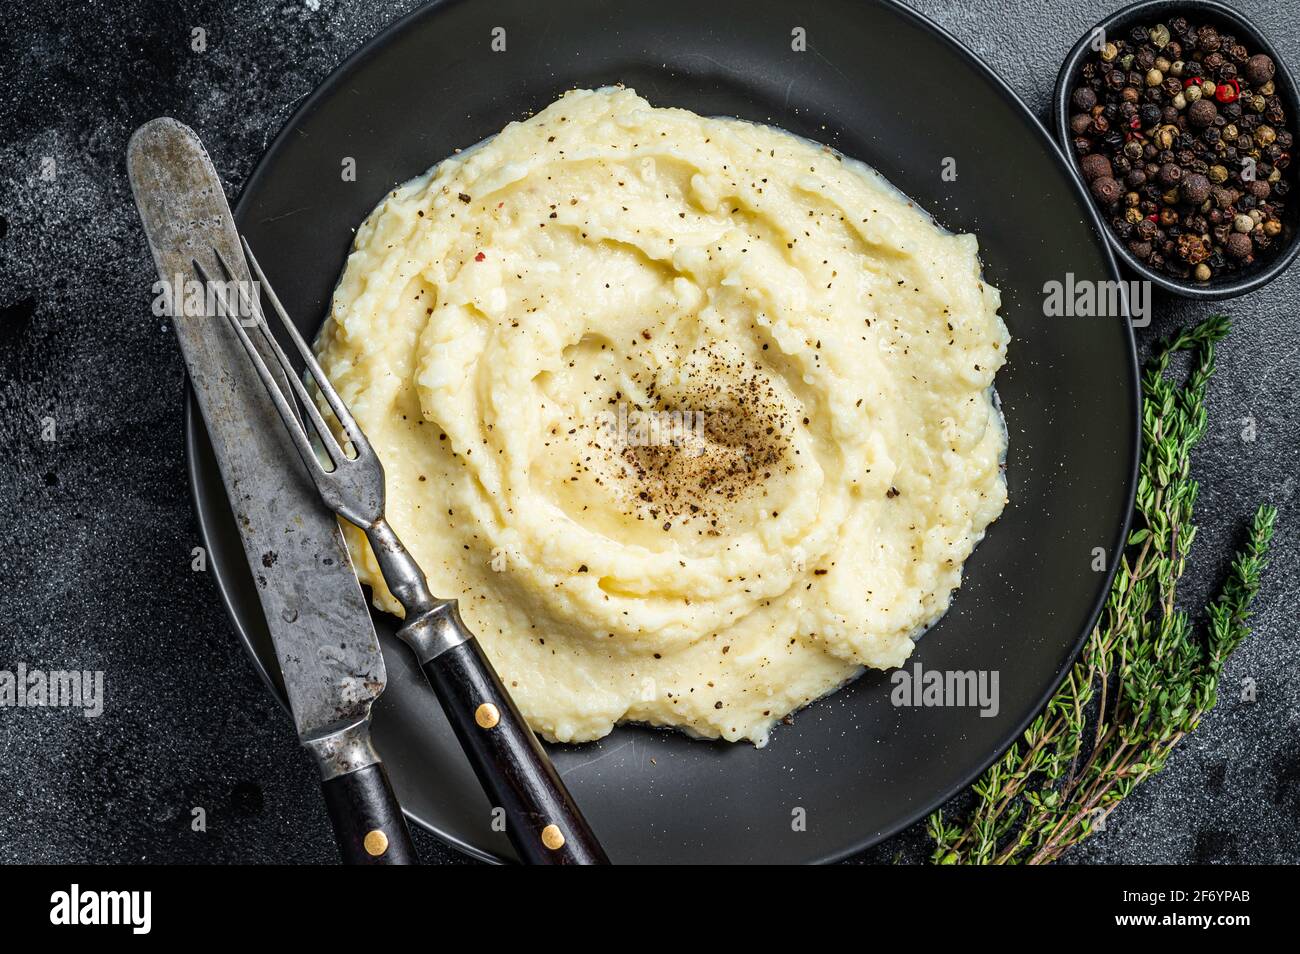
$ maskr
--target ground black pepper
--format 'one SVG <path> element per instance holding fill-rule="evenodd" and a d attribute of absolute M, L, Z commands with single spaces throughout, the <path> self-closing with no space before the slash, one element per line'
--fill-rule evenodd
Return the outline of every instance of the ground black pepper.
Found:
<path fill-rule="evenodd" d="M 1194 27 L 1182 16 L 1161 24 L 1133 26 L 1124 37 L 1106 43 L 1081 64 L 1079 85 L 1071 92 L 1069 126 L 1081 173 L 1111 227 L 1138 260 L 1175 278 L 1203 282 L 1247 267 L 1276 248 L 1293 175 L 1288 175 L 1294 139 L 1284 107 L 1273 83 L 1277 64 L 1265 53 L 1253 53 L 1235 37 L 1209 24 Z"/>

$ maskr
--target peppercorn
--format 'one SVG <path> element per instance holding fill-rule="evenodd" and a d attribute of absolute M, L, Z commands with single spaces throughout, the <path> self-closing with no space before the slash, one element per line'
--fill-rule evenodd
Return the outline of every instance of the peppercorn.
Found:
<path fill-rule="evenodd" d="M 1082 86 L 1074 90 L 1072 97 L 1072 102 L 1076 109 L 1084 111 L 1090 110 L 1097 104 L 1097 97 L 1095 92 L 1090 87 Z"/>
<path fill-rule="evenodd" d="M 1182 178 L 1182 169 L 1176 163 L 1170 162 L 1165 162 L 1160 167 L 1158 178 L 1161 183 L 1167 187 L 1177 186 L 1180 182 Z"/>
<path fill-rule="evenodd" d="M 1209 255 L 1209 250 L 1202 236 L 1186 233 L 1179 236 L 1176 242 L 1176 252 L 1179 257 L 1190 264 L 1197 264 L 1203 262 Z"/>
<path fill-rule="evenodd" d="M 1239 260 L 1244 260 L 1251 256 L 1253 249 L 1253 244 L 1249 235 L 1235 231 L 1225 242 L 1225 249 L 1228 255 Z"/>
<path fill-rule="evenodd" d="M 1105 156 L 1095 153 L 1083 157 L 1079 163 L 1084 180 L 1090 183 L 1101 177 L 1113 177 L 1113 172 L 1111 163 Z"/>
<path fill-rule="evenodd" d="M 1213 25 L 1194 26 L 1176 16 L 1161 33 L 1160 23 L 1132 29 L 1127 37 L 1113 38 L 1081 65 L 1079 89 L 1092 90 L 1093 97 L 1072 105 L 1070 127 L 1080 159 L 1079 169 L 1114 236 L 1150 266 L 1178 280 L 1205 280 L 1243 266 L 1268 250 L 1282 230 L 1283 206 L 1289 184 L 1281 175 L 1290 163 L 1294 139 L 1285 125 L 1285 108 L 1273 85 L 1276 66 L 1270 58 L 1256 59 L 1232 34 L 1219 32 Z M 1240 164 L 1245 156 L 1253 160 L 1253 167 Z"/>
<path fill-rule="evenodd" d="M 1093 195 L 1101 204 L 1108 206 L 1117 202 L 1123 194 L 1123 190 L 1119 183 L 1112 177 L 1107 175 L 1098 177 L 1091 182 L 1091 190 Z"/>
<path fill-rule="evenodd" d="M 1212 124 L 1218 113 L 1217 108 L 1214 103 L 1208 99 L 1201 99 L 1190 105 L 1187 111 L 1187 118 L 1190 125 L 1199 128 L 1206 128 Z"/>
<path fill-rule="evenodd" d="M 1199 206 L 1209 199 L 1210 195 L 1211 184 L 1207 176 L 1198 173 L 1194 173 L 1184 177 L 1181 186 L 1181 194 L 1183 201 L 1193 205 Z"/>
<path fill-rule="evenodd" d="M 1259 86 L 1272 80 L 1275 73 L 1275 65 L 1272 59 L 1266 54 L 1261 53 L 1250 57 L 1245 64 L 1245 76 L 1252 86 Z"/>

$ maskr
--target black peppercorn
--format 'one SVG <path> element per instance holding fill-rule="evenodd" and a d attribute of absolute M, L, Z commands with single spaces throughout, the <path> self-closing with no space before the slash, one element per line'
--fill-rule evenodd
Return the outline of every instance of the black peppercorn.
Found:
<path fill-rule="evenodd" d="M 1173 162 L 1166 162 L 1161 165 L 1158 177 L 1161 184 L 1168 187 L 1176 186 L 1181 182 L 1182 176 L 1182 168 Z"/>

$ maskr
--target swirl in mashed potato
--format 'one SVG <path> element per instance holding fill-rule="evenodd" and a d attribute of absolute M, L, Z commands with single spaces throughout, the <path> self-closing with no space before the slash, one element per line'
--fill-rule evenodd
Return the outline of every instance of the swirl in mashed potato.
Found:
<path fill-rule="evenodd" d="M 440 596 L 453 596 L 533 727 L 553 741 L 596 740 L 624 720 L 678 727 L 700 736 L 764 743 L 774 722 L 870 668 L 902 665 L 917 634 L 945 612 L 967 557 L 1007 501 L 1000 467 L 1006 438 L 990 390 L 1008 345 L 996 290 L 981 280 L 975 237 L 947 234 L 869 168 L 777 129 L 651 106 L 628 88 L 576 92 L 389 194 L 360 228 L 318 346 L 321 362 L 386 464 L 389 518 Z M 399 613 L 361 534 L 348 527 L 349 546 L 378 606 Z"/>

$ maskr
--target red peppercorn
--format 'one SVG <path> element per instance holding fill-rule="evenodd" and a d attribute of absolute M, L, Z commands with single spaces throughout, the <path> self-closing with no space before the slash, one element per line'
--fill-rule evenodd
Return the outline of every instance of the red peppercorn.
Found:
<path fill-rule="evenodd" d="M 1224 104 L 1231 103 L 1237 100 L 1239 92 L 1239 86 L 1236 79 L 1229 79 L 1219 83 L 1216 88 L 1215 93 L 1215 99 L 1220 103 Z"/>
<path fill-rule="evenodd" d="M 486 259 L 485 253 L 479 251 L 475 256 L 475 262 L 482 262 Z"/>

